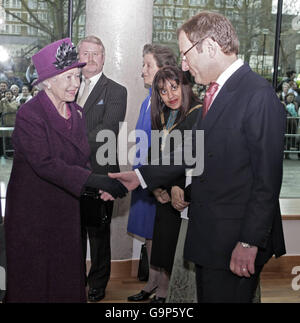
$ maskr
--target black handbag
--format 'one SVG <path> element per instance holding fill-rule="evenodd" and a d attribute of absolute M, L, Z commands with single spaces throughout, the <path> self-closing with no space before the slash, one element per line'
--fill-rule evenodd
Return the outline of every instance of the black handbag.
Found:
<path fill-rule="evenodd" d="M 98 191 L 94 191 L 90 189 L 85 191 L 80 198 L 81 222 L 82 226 L 97 226 L 110 223 L 112 215 L 113 209 L 113 201 L 103 201 L 100 197 Z"/>
<path fill-rule="evenodd" d="M 140 260 L 139 259 L 138 275 L 138 279 L 141 281 L 148 281 L 149 275 L 149 265 L 147 251 L 146 244 L 143 244 L 141 247 Z"/>

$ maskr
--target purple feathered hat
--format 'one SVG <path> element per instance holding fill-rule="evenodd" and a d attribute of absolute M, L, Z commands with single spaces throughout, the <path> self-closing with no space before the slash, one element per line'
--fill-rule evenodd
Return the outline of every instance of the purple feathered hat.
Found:
<path fill-rule="evenodd" d="M 35 85 L 49 78 L 62 73 L 66 71 L 77 67 L 80 68 L 86 65 L 86 63 L 81 63 L 78 61 L 76 49 L 71 42 L 70 38 L 65 38 L 52 43 L 43 48 L 39 52 L 32 56 L 32 60 L 36 69 L 38 75 L 38 79 L 32 84 Z"/>

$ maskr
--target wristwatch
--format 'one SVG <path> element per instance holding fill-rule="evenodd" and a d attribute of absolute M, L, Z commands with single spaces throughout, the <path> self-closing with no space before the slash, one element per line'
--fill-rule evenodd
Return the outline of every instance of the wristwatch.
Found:
<path fill-rule="evenodd" d="M 243 248 L 250 248 L 253 247 L 249 244 L 244 242 L 239 242 Z"/>

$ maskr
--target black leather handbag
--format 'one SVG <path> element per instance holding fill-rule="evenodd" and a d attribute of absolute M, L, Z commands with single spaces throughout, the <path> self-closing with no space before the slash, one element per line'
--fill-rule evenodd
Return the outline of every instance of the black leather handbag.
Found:
<path fill-rule="evenodd" d="M 81 218 L 81 222 L 83 226 L 98 226 L 103 224 L 107 224 L 111 222 L 112 213 L 113 209 L 113 201 L 106 201 L 101 200 L 98 192 L 94 190 L 90 189 L 91 190 L 87 190 L 81 195 L 80 200 Z"/>
<path fill-rule="evenodd" d="M 138 275 L 138 279 L 141 281 L 148 281 L 149 275 L 149 266 L 148 257 L 147 253 L 146 244 L 143 244 L 141 247 L 140 260 L 139 259 Z"/>

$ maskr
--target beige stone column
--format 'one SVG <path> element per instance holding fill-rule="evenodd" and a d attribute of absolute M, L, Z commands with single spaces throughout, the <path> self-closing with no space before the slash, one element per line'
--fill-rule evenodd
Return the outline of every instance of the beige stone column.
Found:
<path fill-rule="evenodd" d="M 128 92 L 127 109 L 125 121 L 127 121 L 128 132 L 135 128 L 141 104 L 147 94 L 147 90 L 143 87 L 143 81 L 141 77 L 142 61 L 142 51 L 144 44 L 152 42 L 152 20 L 153 0 L 86 0 L 86 35 L 93 34 L 97 36 L 103 41 L 106 51 L 106 58 L 104 68 L 104 72 L 106 76 L 125 86 Z M 130 194 L 127 198 L 117 201 L 115 206 L 111 228 L 112 260 L 131 259 L 133 252 L 133 244 L 132 239 L 127 233 L 127 225 L 130 202 Z M 131 168 L 128 166 L 121 166 L 122 171 Z M 128 144 L 128 150 L 133 145 Z"/>

